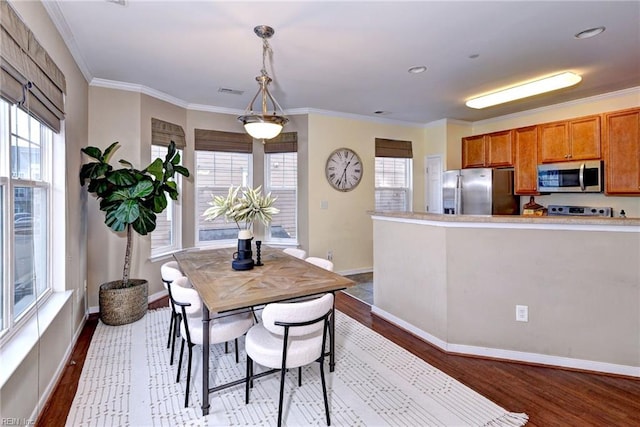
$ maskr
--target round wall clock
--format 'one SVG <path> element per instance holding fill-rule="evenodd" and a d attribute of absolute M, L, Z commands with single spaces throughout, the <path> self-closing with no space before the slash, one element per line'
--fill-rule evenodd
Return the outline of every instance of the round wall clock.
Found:
<path fill-rule="evenodd" d="M 339 148 L 332 152 L 329 156 L 326 163 L 325 170 L 326 177 L 331 186 L 337 190 L 346 192 L 354 189 L 359 183 L 362 177 L 363 171 L 363 166 L 360 158 L 356 152 L 348 148 Z"/>

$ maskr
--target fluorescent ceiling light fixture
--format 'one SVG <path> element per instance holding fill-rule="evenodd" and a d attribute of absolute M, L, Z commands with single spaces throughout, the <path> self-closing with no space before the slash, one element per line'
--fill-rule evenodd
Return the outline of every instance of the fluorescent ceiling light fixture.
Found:
<path fill-rule="evenodd" d="M 480 109 L 544 93 L 572 86 L 580 82 L 583 77 L 571 72 L 566 72 L 559 74 L 526 83 L 506 89 L 478 97 L 466 101 L 466 105 L 471 108 Z"/>

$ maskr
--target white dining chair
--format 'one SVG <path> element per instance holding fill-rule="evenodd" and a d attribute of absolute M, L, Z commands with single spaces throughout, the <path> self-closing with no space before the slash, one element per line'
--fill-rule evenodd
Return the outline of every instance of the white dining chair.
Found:
<path fill-rule="evenodd" d="M 300 259 L 305 259 L 306 257 L 306 251 L 302 249 L 296 248 L 284 248 L 283 251 L 284 252 L 292 256 L 296 257 Z"/>
<path fill-rule="evenodd" d="M 308 257 L 304 260 L 306 261 L 322 268 L 329 271 L 333 271 L 334 269 L 334 265 L 332 261 L 323 258 L 317 257 Z"/>
<path fill-rule="evenodd" d="M 317 361 L 320 365 L 320 371 L 327 425 L 330 425 L 330 419 L 327 392 L 324 371 L 325 348 L 334 298 L 330 293 L 315 299 L 301 302 L 285 303 L 271 303 L 266 305 L 262 313 L 262 322 L 255 325 L 248 331 L 245 340 L 245 347 L 247 355 L 247 372 L 245 388 L 246 404 L 249 404 L 249 390 L 253 385 L 254 374 L 253 363 L 273 369 L 280 369 L 280 389 L 277 426 L 282 426 L 282 416 L 285 375 L 288 369 L 298 368 L 298 386 L 302 385 L 301 375 L 302 367 Z"/>
<path fill-rule="evenodd" d="M 180 382 L 180 376 L 185 344 L 187 344 L 188 350 L 187 378 L 185 396 L 185 407 L 188 407 L 188 401 L 190 385 L 192 360 L 192 348 L 196 345 L 202 345 L 204 334 L 209 332 L 209 344 L 225 343 L 234 339 L 235 343 L 236 361 L 238 363 L 238 338 L 244 335 L 254 324 L 254 320 L 250 311 L 220 314 L 213 316 L 209 324 L 209 331 L 204 331 L 201 314 L 202 302 L 197 291 L 189 286 L 188 277 L 182 277 L 177 279 L 170 285 L 174 302 L 181 310 L 180 334 L 182 339 L 176 382 Z"/>
<path fill-rule="evenodd" d="M 164 288 L 166 289 L 169 295 L 170 317 L 169 332 L 167 344 L 167 348 L 171 347 L 170 365 L 173 364 L 175 345 L 176 338 L 179 334 L 178 327 L 180 323 L 181 310 L 175 306 L 171 297 L 171 290 L 170 285 L 174 280 L 183 276 L 178 264 L 176 261 L 170 261 L 161 265 L 161 276 Z"/>

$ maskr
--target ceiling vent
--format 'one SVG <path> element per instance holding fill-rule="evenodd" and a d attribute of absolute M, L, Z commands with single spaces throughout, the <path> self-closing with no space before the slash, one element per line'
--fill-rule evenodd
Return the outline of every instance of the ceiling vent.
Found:
<path fill-rule="evenodd" d="M 220 93 L 236 95 L 240 95 L 244 94 L 244 91 L 227 88 L 219 88 L 218 91 Z"/>

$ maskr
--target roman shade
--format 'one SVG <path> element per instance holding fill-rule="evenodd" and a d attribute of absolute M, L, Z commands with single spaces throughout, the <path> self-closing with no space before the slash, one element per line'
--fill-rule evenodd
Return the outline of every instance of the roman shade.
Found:
<path fill-rule="evenodd" d="M 412 158 L 412 142 L 408 141 L 396 140 L 379 138 L 375 138 L 375 157 L 382 157 L 405 158 Z"/>
<path fill-rule="evenodd" d="M 275 137 L 267 141 L 264 145 L 264 153 L 267 154 L 281 153 L 292 152 L 297 152 L 297 132 L 288 132 L 286 133 L 282 133 Z"/>
<path fill-rule="evenodd" d="M 253 140 L 248 134 L 210 130 L 195 129 L 195 150 L 202 151 L 216 151 L 225 152 L 248 153 L 252 153 Z"/>
<path fill-rule="evenodd" d="M 30 30 L 20 18 L 6 0 L 0 0 L 0 96 L 14 104 L 18 103 L 36 117 L 56 132 L 60 131 L 61 121 L 64 117 L 64 95 L 66 91 L 66 81 L 64 75 Z"/>
<path fill-rule="evenodd" d="M 177 149 L 184 149 L 186 146 L 185 132 L 181 126 L 155 118 L 151 118 L 152 132 L 152 145 L 169 146 L 170 142 L 173 141 Z"/>

